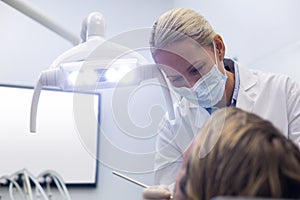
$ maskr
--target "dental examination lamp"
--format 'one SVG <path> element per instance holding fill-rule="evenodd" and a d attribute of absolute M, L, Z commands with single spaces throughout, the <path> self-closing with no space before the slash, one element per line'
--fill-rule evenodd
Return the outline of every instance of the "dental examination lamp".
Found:
<path fill-rule="evenodd" d="M 42 71 L 35 87 L 32 99 L 30 115 L 30 132 L 36 132 L 36 126 L 37 110 L 40 93 L 43 88 L 54 88 L 66 91 L 93 92 L 106 88 L 129 86 L 136 86 L 146 80 L 157 78 L 161 85 L 166 88 L 163 92 L 167 105 L 168 114 L 170 119 L 175 118 L 171 96 L 166 80 L 158 65 L 145 65 L 146 62 L 144 57 L 128 48 L 112 42 L 103 39 L 106 26 L 104 18 L 102 14 L 98 12 L 92 12 L 82 21 L 81 37 L 83 42 L 67 51 L 61 55 L 53 62 L 48 70 Z M 129 73 L 135 77 L 130 80 L 125 80 L 118 76 Z"/>
<path fill-rule="evenodd" d="M 80 70 L 80 73 L 86 73 L 86 71 L 89 71 L 86 77 L 94 81 L 103 79 L 107 73 L 102 72 L 108 72 L 111 70 L 115 71 L 123 68 L 128 65 L 134 68 L 127 73 L 133 73 L 134 78 L 130 80 L 120 80 L 114 84 L 108 84 L 107 79 L 103 83 L 99 82 L 93 84 L 82 81 L 72 82 L 69 78 L 71 73 L 77 73 L 76 68 L 78 69 L 79 66 L 76 67 L 76 63 L 68 63 L 71 65 L 61 65 L 61 67 L 47 70 L 43 71 L 40 75 L 33 94 L 30 115 L 30 132 L 36 132 L 36 126 L 37 110 L 39 98 L 42 88 L 48 88 L 46 87 L 57 88 L 62 90 L 79 91 L 88 91 L 90 92 L 100 90 L 105 88 L 120 87 L 131 86 L 138 85 L 147 80 L 156 78 L 159 82 L 163 88 L 164 97 L 167 103 L 167 108 L 169 119 L 173 120 L 175 117 L 171 95 L 169 91 L 167 82 L 162 72 L 159 68 L 159 65 L 154 64 L 142 65 L 138 66 L 138 64 L 135 59 L 118 59 L 108 68 L 101 67 L 102 60 L 98 61 L 86 61 L 85 65 L 88 70 Z M 93 77 L 88 74 L 97 74 L 98 70 L 102 71 L 98 77 Z M 77 79 L 81 79 L 78 73 Z M 81 76 L 84 77 L 85 75 Z"/>
<path fill-rule="evenodd" d="M 104 35 L 105 37 L 106 24 L 104 16 L 99 12 L 93 12 L 88 14 L 85 18 L 82 23 L 80 34 L 81 39 L 82 43 L 68 50 L 56 58 L 52 63 L 50 67 L 51 68 L 55 68 L 59 67 L 61 63 L 80 61 L 86 60 L 86 59 L 91 57 L 92 52 L 101 44 L 105 42 Z"/>
<path fill-rule="evenodd" d="M 101 13 L 97 12 L 92 12 L 86 16 L 82 23 L 80 35 L 82 43 L 68 50 L 62 54 L 56 59 L 52 63 L 49 70 L 42 71 L 40 75 L 33 94 L 30 116 L 30 132 L 36 132 L 36 121 L 37 107 L 40 94 L 43 87 L 50 87 L 57 88 L 63 90 L 70 90 L 68 82 L 69 73 L 73 71 L 74 72 L 79 70 L 81 66 L 68 67 L 70 64 L 84 61 L 91 57 L 92 52 L 100 45 L 105 41 L 103 37 L 106 29 L 106 25 L 104 17 Z"/>

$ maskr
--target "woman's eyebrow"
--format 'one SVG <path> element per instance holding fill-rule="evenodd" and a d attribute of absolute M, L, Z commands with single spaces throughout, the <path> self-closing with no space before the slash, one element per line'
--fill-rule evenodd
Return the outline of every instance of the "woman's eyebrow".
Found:
<path fill-rule="evenodd" d="M 207 63 L 203 61 L 198 60 L 194 62 L 187 68 L 187 70 L 185 71 L 189 72 L 193 70 L 194 68 L 195 70 L 195 66 L 204 65 Z"/>
<path fill-rule="evenodd" d="M 173 77 L 180 77 L 180 75 L 167 75 L 166 77 L 168 78 Z"/>
<path fill-rule="evenodd" d="M 189 72 L 193 70 L 194 69 L 195 69 L 194 65 L 193 64 L 189 66 L 186 71 Z"/>

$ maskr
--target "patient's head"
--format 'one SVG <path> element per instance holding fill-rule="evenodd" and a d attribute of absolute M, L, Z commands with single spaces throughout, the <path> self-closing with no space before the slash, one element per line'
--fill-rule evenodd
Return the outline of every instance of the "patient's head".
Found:
<path fill-rule="evenodd" d="M 260 197 L 285 198 L 300 198 L 300 151 L 294 143 L 286 138 L 269 122 L 255 115 L 236 108 L 224 108 L 214 113 L 204 127 L 194 142 L 192 151 L 190 155 L 186 172 L 181 182 L 186 183 L 185 188 L 188 199 L 199 200 L 207 200 L 217 196 L 237 196 Z"/>

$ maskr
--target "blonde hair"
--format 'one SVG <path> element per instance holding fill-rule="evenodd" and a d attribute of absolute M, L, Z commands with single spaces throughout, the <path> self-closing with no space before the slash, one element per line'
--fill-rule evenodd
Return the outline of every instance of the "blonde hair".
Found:
<path fill-rule="evenodd" d="M 214 113 L 201 131 L 200 136 L 196 139 L 188 165 L 186 173 L 186 187 L 188 199 L 197 200 L 207 200 L 217 196 L 236 196 L 284 198 L 300 198 L 300 152 L 297 146 L 291 141 L 286 138 L 269 122 L 253 114 L 241 110 L 237 108 L 224 108 Z M 212 148 L 207 148 L 206 143 L 211 137 L 211 135 L 217 135 L 218 139 Z M 204 154 L 200 151 L 207 151 L 207 149 L 211 150 Z"/>
<path fill-rule="evenodd" d="M 175 8 L 161 15 L 155 23 L 152 29 L 150 40 L 150 44 L 152 55 L 154 58 L 157 49 L 161 49 L 165 47 L 169 44 L 189 38 L 195 40 L 199 45 L 204 46 L 212 46 L 212 41 L 215 35 L 216 35 L 213 29 L 207 20 L 202 16 L 196 12 L 192 10 L 183 8 Z"/>

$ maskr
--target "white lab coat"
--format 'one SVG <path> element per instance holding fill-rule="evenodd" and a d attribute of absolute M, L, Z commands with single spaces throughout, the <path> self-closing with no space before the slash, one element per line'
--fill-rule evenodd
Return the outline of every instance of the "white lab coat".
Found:
<path fill-rule="evenodd" d="M 300 147 L 300 88 L 297 82 L 284 75 L 267 73 L 259 71 L 251 70 L 238 66 L 240 79 L 240 85 L 237 99 L 236 106 L 244 110 L 252 112 L 270 121 L 287 137 L 292 140 Z M 178 173 L 181 167 L 183 152 L 188 148 L 194 137 L 199 131 L 209 115 L 205 109 L 196 106 L 184 100 L 180 104 L 175 107 L 176 113 L 175 124 L 166 119 L 161 123 L 161 130 L 157 142 L 157 152 L 155 158 L 155 184 L 170 184 L 175 182 Z"/>

